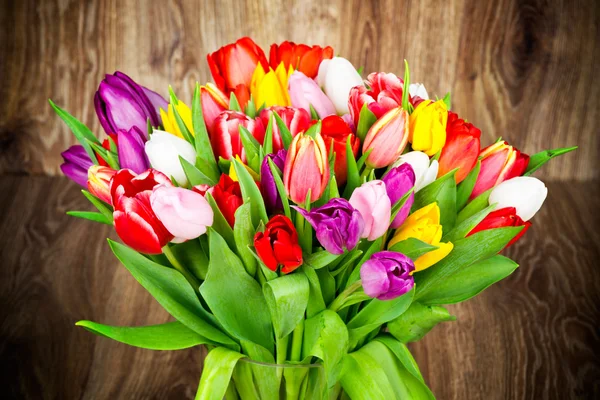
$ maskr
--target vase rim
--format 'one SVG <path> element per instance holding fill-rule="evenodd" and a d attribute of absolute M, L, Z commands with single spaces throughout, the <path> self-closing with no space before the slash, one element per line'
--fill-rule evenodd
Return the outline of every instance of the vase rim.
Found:
<path fill-rule="evenodd" d="M 323 365 L 321 363 L 305 364 L 281 364 L 262 362 L 250 359 L 249 357 L 244 357 L 239 360 L 239 362 L 244 362 L 268 367 L 281 368 L 323 368 Z"/>

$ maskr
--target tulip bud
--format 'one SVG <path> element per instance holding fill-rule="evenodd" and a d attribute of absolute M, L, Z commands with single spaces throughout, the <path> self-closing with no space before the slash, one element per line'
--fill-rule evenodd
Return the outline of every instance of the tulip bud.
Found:
<path fill-rule="evenodd" d="M 353 66 L 348 60 L 341 57 L 335 57 L 330 60 L 323 60 L 320 65 L 317 80 L 318 83 L 332 102 L 338 114 L 345 114 L 349 112 L 348 102 L 350 90 L 356 86 L 364 86 L 363 80 Z"/>
<path fill-rule="evenodd" d="M 363 154 L 371 150 L 371 152 L 366 160 L 366 165 L 371 168 L 380 168 L 385 167 L 393 163 L 402 153 L 407 144 L 408 138 L 408 125 L 409 117 L 407 111 L 399 107 L 389 111 L 376 121 L 369 130 L 363 142 Z"/>
<path fill-rule="evenodd" d="M 145 134 L 138 128 L 135 126 L 128 130 L 117 130 L 117 147 L 120 167 L 123 169 L 129 169 L 138 174 L 142 173 L 147 170 L 150 166 L 147 156 L 144 151 Z"/>
<path fill-rule="evenodd" d="M 233 227 L 235 223 L 235 212 L 243 203 L 241 188 L 239 182 L 235 181 L 225 174 L 222 174 L 217 185 L 209 190 L 210 193 L 213 197 L 219 209 L 231 227 Z"/>
<path fill-rule="evenodd" d="M 410 164 L 404 163 L 399 166 L 392 168 L 382 179 L 386 186 L 386 191 L 392 205 L 399 201 L 406 193 L 414 187 L 415 181 L 415 174 Z M 411 193 L 402 207 L 396 215 L 391 225 L 392 228 L 398 228 L 404 222 L 407 217 L 414 202 L 414 193 Z"/>
<path fill-rule="evenodd" d="M 283 215 L 276 215 L 266 224 L 264 232 L 257 232 L 254 238 L 254 245 L 258 256 L 270 270 L 276 271 L 280 264 L 282 267 L 281 271 L 285 274 L 292 272 L 302 264 L 302 250 L 298 242 L 298 234 L 293 224 L 290 219 Z"/>
<path fill-rule="evenodd" d="M 283 180 L 286 191 L 290 199 L 298 204 L 303 204 L 306 199 L 308 193 L 310 190 L 310 202 L 313 202 L 320 198 L 326 187 L 330 177 L 327 155 L 327 151 L 322 137 L 318 132 L 312 137 L 304 133 L 299 133 L 293 140 L 289 148 L 284 167 L 284 172 Z"/>
<path fill-rule="evenodd" d="M 185 138 L 180 129 L 175 116 L 173 104 L 168 104 L 168 110 L 160 109 L 160 114 L 164 131 L 168 132 L 181 138 Z M 184 124 L 189 132 L 194 135 L 192 120 L 192 113 L 190 107 L 181 101 L 179 101 L 175 107 Z"/>
<path fill-rule="evenodd" d="M 479 155 L 480 147 L 480 139 L 481 131 L 472 124 L 460 119 L 456 113 L 448 112 L 448 118 L 446 130 L 446 143 L 442 150 L 439 160 L 439 164 L 438 177 L 442 176 L 454 169 L 458 168 L 455 177 L 456 183 L 463 181 L 476 164 Z"/>
<path fill-rule="evenodd" d="M 304 44 L 296 44 L 292 42 L 284 41 L 280 45 L 272 44 L 270 50 L 270 55 L 269 60 L 271 68 L 276 68 L 280 63 L 284 63 L 286 69 L 291 67 L 313 79 L 317 76 L 320 63 L 325 59 L 331 59 L 333 56 L 333 49 L 329 46 L 322 48 L 316 45 L 311 47 Z"/>
<path fill-rule="evenodd" d="M 466 235 L 469 236 L 478 232 L 491 229 L 503 227 L 512 227 L 523 226 L 523 228 L 505 247 L 506 249 L 522 237 L 532 224 L 524 221 L 516 214 L 516 209 L 513 207 L 506 207 L 491 212 L 474 228 Z"/>
<path fill-rule="evenodd" d="M 267 210 L 270 211 L 282 210 L 283 208 L 282 200 L 277 189 L 273 175 L 269 166 L 268 160 L 271 159 L 276 166 L 283 171 L 287 152 L 285 149 L 281 149 L 275 154 L 269 154 L 262 160 L 260 171 L 260 184 L 261 190 Z"/>
<path fill-rule="evenodd" d="M 501 183 L 493 189 L 489 197 L 489 204 L 497 204 L 496 208 L 514 207 L 518 216 L 524 221 L 530 220 L 541 207 L 547 196 L 548 191 L 543 182 L 536 178 L 532 177 L 515 177 Z"/>
<path fill-rule="evenodd" d="M 287 70 L 282 62 L 275 70 L 269 68 L 265 70 L 261 64 L 257 65 L 251 80 L 250 91 L 257 107 L 286 106 L 290 106 L 290 97 L 288 93 L 288 77 L 292 74 L 293 70 L 291 67 Z"/>
<path fill-rule="evenodd" d="M 364 228 L 361 237 L 372 241 L 382 236 L 387 230 L 390 225 L 391 213 L 391 201 L 387 194 L 385 182 L 379 180 L 374 180 L 365 183 L 361 186 L 355 189 L 348 202 L 359 211 L 364 221 Z"/>
<path fill-rule="evenodd" d="M 206 232 L 208 226 L 212 226 L 213 220 L 213 210 L 203 196 L 196 192 L 188 189 L 159 185 L 154 188 L 150 197 L 150 202 L 152 209 L 157 217 L 174 237 L 172 242 L 179 243 L 196 238 Z"/>
<path fill-rule="evenodd" d="M 88 170 L 88 179 L 87 184 L 89 192 L 103 201 L 111 205 L 110 184 L 111 178 L 115 175 L 116 171 L 110 168 L 96 165 L 92 165 Z"/>
<path fill-rule="evenodd" d="M 347 156 L 346 149 L 348 137 L 350 137 L 350 146 L 355 157 L 356 157 L 360 146 L 360 140 L 353 132 L 351 128 L 343 118 L 335 115 L 331 115 L 323 119 L 321 132 L 327 151 L 333 150 L 335 157 L 334 171 L 337 183 L 340 186 L 346 183 L 347 179 Z"/>
<path fill-rule="evenodd" d="M 409 142 L 411 142 L 413 150 L 423 151 L 429 156 L 435 155 L 440 150 L 444 147 L 446 140 L 446 127 L 448 115 L 447 108 L 442 99 L 435 102 L 429 100 L 425 100 L 418 105 L 410 116 L 410 127 Z"/>
<path fill-rule="evenodd" d="M 336 110 L 331 100 L 319 87 L 314 80 L 307 77 L 301 72 L 295 70 L 290 77 L 288 83 L 289 91 L 292 105 L 297 108 L 304 109 L 305 111 L 310 113 L 310 106 L 313 106 L 320 118 L 324 118 L 329 115 L 335 114 Z"/>
<path fill-rule="evenodd" d="M 367 104 L 368 109 L 378 118 L 382 116 L 387 112 L 402 105 L 403 88 L 403 84 L 402 80 L 392 73 L 387 73 L 379 72 L 369 74 L 366 81 L 368 88 L 362 85 L 353 87 L 350 91 L 348 102 L 350 114 L 352 117 L 355 125 L 357 125 L 363 105 Z"/>
<path fill-rule="evenodd" d="M 471 199 L 511 178 L 522 175 L 525 171 L 529 162 L 529 156 L 523 153 L 511 146 L 505 141 L 500 141 L 487 147 L 480 152 L 479 157 L 481 160 L 481 167 L 473 190 L 470 196 Z"/>
<path fill-rule="evenodd" d="M 157 170 L 176 180 L 179 185 L 185 186 L 188 182 L 179 158 L 180 156 L 192 164 L 195 164 L 196 158 L 196 152 L 193 146 L 185 140 L 163 131 L 155 130 L 145 146 L 145 151 L 152 166 Z"/>
<path fill-rule="evenodd" d="M 211 142 L 216 158 L 231 159 L 240 156 L 243 162 L 246 162 L 246 155 L 244 150 L 239 132 L 239 125 L 244 126 L 261 145 L 264 142 L 265 128 L 260 118 L 252 119 L 241 112 L 231 111 L 224 111 L 215 119 L 213 131 L 211 135 Z"/>
<path fill-rule="evenodd" d="M 60 167 L 63 174 L 81 186 L 87 187 L 88 169 L 93 165 L 94 165 L 84 148 L 80 145 L 73 145 L 65 151 L 61 153 L 64 161 Z"/>
<path fill-rule="evenodd" d="M 431 160 L 425 153 L 418 151 L 413 151 L 402 155 L 393 165 L 395 167 L 407 163 L 411 165 L 415 175 L 415 181 L 414 190 L 417 192 L 434 181 L 438 173 L 438 169 L 439 165 L 437 160 Z"/>
<path fill-rule="evenodd" d="M 411 275 L 415 268 L 413 261 L 408 257 L 402 253 L 390 251 L 383 251 L 373 254 L 361 267 L 360 272 L 361 280 L 364 292 L 370 297 L 382 300 L 390 300 L 398 297 L 410 291 L 414 285 L 414 279 Z"/>
<path fill-rule="evenodd" d="M 272 114 L 275 113 L 279 116 L 291 133 L 292 137 L 296 136 L 300 132 L 307 130 L 311 124 L 311 120 L 309 112 L 301 108 L 287 107 L 274 106 L 262 110 L 260 114 L 260 118 L 264 126 L 267 127 Z M 283 148 L 283 144 L 278 125 L 275 123 L 272 124 L 273 152 L 275 153 Z"/>

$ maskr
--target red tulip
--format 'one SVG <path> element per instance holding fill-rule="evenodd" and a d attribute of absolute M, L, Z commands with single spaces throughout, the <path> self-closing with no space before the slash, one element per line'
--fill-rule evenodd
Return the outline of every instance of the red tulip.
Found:
<path fill-rule="evenodd" d="M 324 59 L 329 59 L 333 58 L 334 54 L 333 48 L 329 46 L 322 48 L 318 45 L 310 46 L 303 44 L 296 44 L 293 42 L 285 41 L 278 45 L 276 44 L 271 44 L 269 61 L 272 69 L 275 70 L 279 64 L 283 62 L 287 71 L 291 65 L 294 69 L 303 73 L 307 76 L 313 79 L 317 77 L 319 66 Z"/>
<path fill-rule="evenodd" d="M 481 159 L 481 168 L 474 188 L 470 197 L 472 199 L 491 188 L 496 186 L 504 181 L 514 177 L 522 175 L 526 169 L 529 162 L 529 156 L 523 153 L 511 146 L 505 141 L 500 141 L 487 147 L 480 152 L 479 156 Z"/>
<path fill-rule="evenodd" d="M 135 250 L 147 254 L 162 254 L 162 249 L 173 237 L 156 216 L 152 210 L 150 203 L 150 197 L 154 187 L 161 184 L 171 187 L 172 183 L 167 176 L 155 170 L 150 169 L 139 175 L 128 169 L 122 169 L 113 176 L 110 185 L 110 190 L 114 211 L 113 215 L 115 229 L 118 235 L 125 244 Z"/>
<path fill-rule="evenodd" d="M 270 270 L 276 271 L 279 265 L 282 265 L 282 272 L 285 274 L 292 272 L 302 264 L 302 250 L 298 243 L 298 234 L 293 224 L 290 219 L 283 215 L 276 215 L 266 224 L 264 232 L 257 232 L 254 238 L 254 246 L 259 257 Z"/>
<path fill-rule="evenodd" d="M 490 229 L 505 227 L 510 227 L 525 226 L 505 247 L 506 248 L 510 246 L 518 240 L 528 230 L 532 223 L 528 221 L 527 222 L 523 221 L 516 213 L 516 208 L 512 207 L 506 207 L 493 211 L 484 218 L 467 236 L 469 236 L 478 232 Z"/>
<path fill-rule="evenodd" d="M 459 168 L 455 176 L 456 183 L 463 181 L 476 164 L 479 155 L 481 131 L 472 124 L 466 122 L 462 119 L 454 112 L 448 111 L 448 116 L 446 128 L 446 142 L 442 150 L 439 160 L 438 178 L 439 177 L 456 168 Z"/>
<path fill-rule="evenodd" d="M 259 143 L 263 144 L 265 130 L 264 126 L 260 118 L 252 119 L 244 114 L 236 111 L 224 111 L 215 119 L 211 136 L 211 141 L 216 158 L 230 159 L 239 155 L 245 163 L 246 158 L 239 132 L 239 126 L 242 125 L 250 132 Z"/>
<path fill-rule="evenodd" d="M 95 152 L 98 162 L 100 166 L 108 167 L 109 166 L 107 162 L 102 158 L 98 152 Z M 105 138 L 102 143 L 102 147 L 107 150 L 110 150 L 110 142 L 108 138 Z M 115 133 L 109 133 L 108 136 L 113 139 L 113 140 L 118 147 L 118 138 L 117 140 L 118 135 Z"/>
<path fill-rule="evenodd" d="M 217 185 L 209 190 L 221 212 L 229 224 L 229 225 L 233 227 L 235 222 L 235 212 L 243 203 L 241 188 L 239 182 L 233 181 L 227 174 L 222 174 Z"/>
<path fill-rule="evenodd" d="M 253 73 L 259 62 L 265 70 L 269 70 L 269 65 L 262 49 L 248 37 L 243 37 L 235 42 L 222 47 L 218 50 L 212 53 L 207 55 L 207 59 L 211 73 L 217 86 L 228 95 L 234 91 L 241 106 L 244 108 L 249 98 L 249 88 Z"/>
<path fill-rule="evenodd" d="M 369 87 L 361 86 L 356 86 L 351 89 L 348 102 L 350 113 L 355 125 L 358 125 L 358 121 L 363 105 L 367 104 L 368 109 L 372 112 L 379 118 L 392 109 L 399 107 L 402 103 L 403 89 L 403 84 L 402 80 L 392 73 L 387 73 L 380 72 L 369 74 L 366 83 Z"/>
<path fill-rule="evenodd" d="M 264 126 L 267 127 L 270 118 L 273 112 L 277 113 L 291 133 L 292 137 L 296 136 L 297 134 L 306 130 L 311 124 L 311 119 L 309 114 L 306 110 L 298 108 L 288 107 L 274 106 L 261 110 L 260 117 Z M 280 132 L 275 120 L 272 126 L 273 130 L 273 154 L 282 149 L 283 149 L 283 145 Z"/>
<path fill-rule="evenodd" d="M 228 109 L 228 100 L 222 92 L 217 87 L 210 83 L 200 87 L 202 106 L 203 114 L 206 125 L 209 132 L 213 131 L 214 122 L 220 113 Z"/>
<path fill-rule="evenodd" d="M 327 151 L 330 152 L 333 142 L 333 151 L 335 154 L 335 160 L 334 169 L 336 178 L 338 185 L 343 185 L 347 179 L 347 168 L 346 145 L 349 135 L 350 137 L 350 143 L 354 156 L 357 155 L 360 145 L 360 139 L 354 135 L 353 131 L 341 117 L 337 116 L 328 116 L 322 120 L 322 127 L 321 132 Z"/>

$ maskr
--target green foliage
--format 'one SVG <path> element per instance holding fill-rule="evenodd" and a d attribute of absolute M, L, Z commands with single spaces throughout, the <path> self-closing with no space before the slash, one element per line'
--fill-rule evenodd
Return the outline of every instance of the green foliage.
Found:
<path fill-rule="evenodd" d="M 358 122 L 356 133 L 357 137 L 363 142 L 368 132 L 371 127 L 377 120 L 375 114 L 368 109 L 368 105 L 365 103 L 361 109 Z"/>
<path fill-rule="evenodd" d="M 440 322 L 453 321 L 457 318 L 449 314 L 446 309 L 440 306 L 427 306 L 417 302 L 414 302 L 407 311 L 394 320 L 389 322 L 387 326 L 391 334 L 402 343 L 414 342 L 419 340 L 435 326 Z"/>
<path fill-rule="evenodd" d="M 67 112 L 58 106 L 51 100 L 49 99 L 50 105 L 59 116 L 67 125 L 71 130 L 74 135 L 86 151 L 86 152 L 94 164 L 98 164 L 97 158 L 90 144 L 90 143 L 100 143 L 98 139 L 93 134 L 89 128 Z"/>
<path fill-rule="evenodd" d="M 553 158 L 570 152 L 576 150 L 579 146 L 572 146 L 574 147 L 551 149 L 553 150 L 546 150 L 535 154 L 531 156 L 526 170 L 524 175 L 530 175 L 534 173 L 538 169 L 547 162 Z"/>

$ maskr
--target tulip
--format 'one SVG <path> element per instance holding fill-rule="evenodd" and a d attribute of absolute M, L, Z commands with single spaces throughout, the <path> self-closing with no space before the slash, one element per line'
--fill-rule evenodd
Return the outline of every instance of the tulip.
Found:
<path fill-rule="evenodd" d="M 229 108 L 228 99 L 221 90 L 211 83 L 207 83 L 206 85 L 200 87 L 200 95 L 204 120 L 209 134 L 213 131 L 215 120 L 221 113 Z"/>
<path fill-rule="evenodd" d="M 514 207 L 518 216 L 524 221 L 530 220 L 540 209 L 547 196 L 548 191 L 543 182 L 536 178 L 532 177 L 515 177 L 501 183 L 493 189 L 489 197 L 489 204 L 497 204 L 496 208 Z"/>
<path fill-rule="evenodd" d="M 365 103 L 369 109 L 378 119 L 387 112 L 402 105 L 403 88 L 403 84 L 402 80 L 392 73 L 387 73 L 379 72 L 377 73 L 372 73 L 368 76 L 366 81 L 368 88 L 362 85 L 356 86 L 351 89 L 348 100 L 350 113 L 356 126 L 358 124 L 360 113 Z"/>
<path fill-rule="evenodd" d="M 406 163 L 393 168 L 381 179 L 386 184 L 386 191 L 392 205 L 396 204 L 406 193 L 414 187 L 415 181 L 415 174 L 410 164 Z M 399 227 L 406 219 L 414 202 L 414 193 L 411 193 L 402 207 L 398 212 L 390 226 L 395 229 Z"/>
<path fill-rule="evenodd" d="M 254 238 L 254 245 L 258 256 L 262 260 L 266 267 L 275 272 L 280 264 L 282 267 L 281 271 L 285 274 L 292 272 L 302 264 L 302 250 L 298 243 L 298 234 L 293 224 L 290 219 L 283 215 L 276 215 L 266 224 L 264 232 L 257 232 Z"/>
<path fill-rule="evenodd" d="M 423 151 L 429 156 L 434 155 L 443 148 L 446 142 L 446 128 L 448 113 L 445 103 L 441 100 L 434 102 L 429 100 L 425 100 L 418 105 L 410 116 L 410 125 L 409 142 L 411 142 L 413 150 Z"/>
<path fill-rule="evenodd" d="M 333 56 L 333 49 L 329 46 L 322 48 L 316 45 L 311 47 L 304 44 L 296 44 L 292 42 L 284 41 L 280 45 L 272 44 L 270 48 L 270 55 L 269 59 L 271 68 L 275 69 L 280 63 L 284 63 L 286 69 L 292 68 L 300 72 L 313 79 L 317 77 L 319 66 L 324 59 L 331 59 Z"/>
<path fill-rule="evenodd" d="M 269 68 L 265 70 L 261 64 L 257 65 L 251 80 L 250 91 L 255 103 L 257 107 L 286 106 L 290 106 L 290 97 L 288 91 L 288 79 L 293 71 L 292 67 L 286 70 L 282 62 L 275 70 Z"/>
<path fill-rule="evenodd" d="M 211 142 L 216 158 L 232 159 L 239 155 L 244 163 L 246 161 L 246 157 L 239 132 L 239 125 L 244 126 L 253 136 L 258 142 L 262 144 L 264 140 L 265 128 L 260 118 L 252 119 L 244 114 L 236 111 L 224 111 L 215 119 L 213 131 L 211 135 Z"/>
<path fill-rule="evenodd" d="M 321 132 L 327 151 L 333 150 L 335 157 L 334 171 L 337 182 L 340 186 L 346 183 L 347 177 L 347 158 L 346 149 L 348 137 L 350 137 L 350 146 L 355 157 L 357 156 L 360 145 L 360 139 L 355 136 L 350 126 L 340 117 L 332 115 L 322 119 L 322 125 Z"/>
<path fill-rule="evenodd" d="M 276 113 L 282 120 L 291 133 L 292 137 L 296 136 L 300 132 L 302 132 L 308 129 L 311 123 L 310 113 L 301 108 L 274 106 L 261 110 L 260 117 L 264 126 L 267 127 L 272 114 Z M 284 148 L 278 125 L 274 122 L 272 125 L 273 151 L 276 152 Z"/>
<path fill-rule="evenodd" d="M 525 171 L 529 162 L 529 156 L 521 152 L 512 146 L 508 145 L 507 141 L 500 141 L 487 147 L 480 152 L 479 157 L 481 160 L 481 168 L 474 187 L 470 197 L 472 199 L 484 192 L 511 178 L 522 175 Z"/>
<path fill-rule="evenodd" d="M 122 169 L 113 176 L 110 186 L 111 198 L 114 209 L 113 216 L 116 233 L 126 245 L 139 252 L 147 254 L 162 254 L 162 249 L 173 237 L 153 212 L 150 202 L 152 191 L 156 185 L 172 186 L 168 177 L 158 171 L 150 169 L 141 174 L 137 175 L 132 170 Z"/>
<path fill-rule="evenodd" d="M 154 130 L 149 140 L 145 145 L 145 151 L 151 164 L 154 168 L 170 177 L 173 177 L 179 185 L 183 186 L 187 185 L 188 181 L 180 161 L 179 157 L 181 157 L 190 163 L 195 165 L 196 159 L 196 152 L 194 148 L 190 143 L 183 139 L 163 131 L 158 130 Z"/>
<path fill-rule="evenodd" d="M 438 169 L 439 165 L 437 160 L 432 160 L 424 153 L 420 151 L 413 151 L 402 155 L 393 165 L 394 167 L 406 163 L 410 164 L 415 174 L 415 182 L 414 189 L 415 193 L 431 183 L 435 180 L 438 173 Z"/>
<path fill-rule="evenodd" d="M 160 113 L 164 130 L 165 131 L 174 135 L 181 138 L 186 138 L 183 134 L 180 129 L 175 116 L 173 108 L 173 104 L 168 104 L 168 110 L 166 111 L 161 108 Z M 175 105 L 175 107 L 184 124 L 189 132 L 194 135 L 193 127 L 192 122 L 192 113 L 190 108 L 186 104 L 180 101 Z"/>
<path fill-rule="evenodd" d="M 382 300 L 390 300 L 398 297 L 410 291 L 414 285 L 414 279 L 411 275 L 415 268 L 412 260 L 402 253 L 390 251 L 382 251 L 374 254 L 361 267 L 360 272 L 361 280 L 364 292 L 370 297 Z"/>
<path fill-rule="evenodd" d="M 371 168 L 380 168 L 385 167 L 393 163 L 402 153 L 406 147 L 409 136 L 408 124 L 409 118 L 407 111 L 398 107 L 387 112 L 373 124 L 367 133 L 363 143 L 363 154 L 369 151 L 371 151 L 366 160 L 366 165 Z"/>
<path fill-rule="evenodd" d="M 380 180 L 374 180 L 361 184 L 363 185 L 355 189 L 348 202 L 359 211 L 364 221 L 364 228 L 361 237 L 372 241 L 382 236 L 387 230 L 390 225 L 391 213 L 391 202 L 386 190 L 386 184 Z"/>
<path fill-rule="evenodd" d="M 334 105 L 338 114 L 343 114 L 349 113 L 348 101 L 350 90 L 356 86 L 364 86 L 363 80 L 350 62 L 342 57 L 335 57 L 330 60 L 323 60 L 320 65 L 317 80 L 319 85 L 325 92 Z"/>
<path fill-rule="evenodd" d="M 524 235 L 531 225 L 531 222 L 525 222 L 518 216 L 514 207 L 506 207 L 491 212 L 474 228 L 466 235 L 469 236 L 478 232 L 491 229 L 503 227 L 514 227 L 521 226 L 525 227 L 505 246 L 505 249 L 513 244 Z"/>
<path fill-rule="evenodd" d="M 321 119 L 329 115 L 335 114 L 336 110 L 331 100 L 319 87 L 314 80 L 309 78 L 299 71 L 294 71 L 288 81 L 288 86 L 291 102 L 294 107 L 303 109 L 310 113 L 311 104 Z"/>
<path fill-rule="evenodd" d="M 153 126 L 160 126 L 159 109 L 167 107 L 167 102 L 162 96 L 134 82 L 129 76 L 117 71 L 114 75 L 106 75 L 100 84 L 94 98 L 94 106 L 100 122 L 106 133 L 114 133 L 121 129 L 128 130 L 134 126 L 146 133 L 148 118 Z"/>
<path fill-rule="evenodd" d="M 80 145 L 73 145 L 65 151 L 61 153 L 64 161 L 60 167 L 63 174 L 81 186 L 87 187 L 88 169 L 93 165 L 94 165 L 84 148 Z"/>
<path fill-rule="evenodd" d="M 111 178 L 115 175 L 116 171 L 110 168 L 96 165 L 92 165 L 88 170 L 88 179 L 87 184 L 89 192 L 106 203 L 111 204 L 110 183 Z"/>
<path fill-rule="evenodd" d="M 172 242 L 179 243 L 196 238 L 206 233 L 207 227 L 212 226 L 214 214 L 211 207 L 202 195 L 188 189 L 159 185 L 154 188 L 150 197 L 150 202 L 152 210 L 165 227 L 174 237 Z"/>
<path fill-rule="evenodd" d="M 209 191 L 213 197 L 219 209 L 231 227 L 233 227 L 235 223 L 235 212 L 243 203 L 241 188 L 239 182 L 235 181 L 225 174 L 222 174 L 218 183 L 218 184 L 211 189 Z"/>
<path fill-rule="evenodd" d="M 210 70 L 217 87 L 228 95 L 233 91 L 241 105 L 244 109 L 249 98 L 249 88 L 253 75 L 258 63 L 262 66 L 264 70 L 269 70 L 269 65 L 262 49 L 248 37 L 244 37 L 231 44 L 222 47 L 218 50 L 211 54 L 207 55 L 207 59 Z"/>
<path fill-rule="evenodd" d="M 327 151 L 322 136 L 318 133 L 313 137 L 300 132 L 293 140 L 289 148 L 284 167 L 283 176 L 283 181 L 287 194 L 291 200 L 298 204 L 304 203 L 310 190 L 310 201 L 311 203 L 319 199 L 325 190 L 328 182 L 330 173 L 328 164 Z"/>
<path fill-rule="evenodd" d="M 267 211 L 273 212 L 277 210 L 282 210 L 283 208 L 282 200 L 277 189 L 273 175 L 269 166 L 268 159 L 271 159 L 276 166 L 283 171 L 287 152 L 284 148 L 273 154 L 269 154 L 262 160 L 260 171 L 260 176 L 261 190 Z"/>
<path fill-rule="evenodd" d="M 139 174 L 147 170 L 150 166 L 147 155 L 144 150 L 145 146 L 145 136 L 140 129 L 135 126 L 128 130 L 117 130 L 117 147 L 120 167 L 123 169 L 130 169 L 136 173 Z"/>
<path fill-rule="evenodd" d="M 479 155 L 481 131 L 470 123 L 466 122 L 455 113 L 449 111 L 446 129 L 446 143 L 442 150 L 439 160 L 439 164 L 438 177 L 442 176 L 454 169 L 458 168 L 455 177 L 456 183 L 463 181 L 476 164 Z"/>
<path fill-rule="evenodd" d="M 438 246 L 438 249 L 426 253 L 415 260 L 415 271 L 421 271 L 433 265 L 438 262 L 449 254 L 453 248 L 452 242 L 445 243 L 441 243 L 442 233 L 442 226 L 440 223 L 440 210 L 437 203 L 432 203 L 416 211 L 408 217 L 401 227 L 397 229 L 392 239 L 388 244 L 388 248 L 401 241 L 411 238 L 415 238 L 433 246 Z"/>
<path fill-rule="evenodd" d="M 342 198 L 334 198 L 324 205 L 320 207 L 307 211 L 299 207 L 293 206 L 312 226 L 315 230 L 317 239 L 324 249 L 333 254 L 339 255 L 343 254 L 345 250 L 350 251 L 354 249 L 358 243 L 364 228 L 364 222 L 360 212 L 353 207 L 348 201 Z"/>
<path fill-rule="evenodd" d="M 409 94 L 412 99 L 418 98 L 424 100 L 429 100 L 429 97 L 426 89 L 423 84 L 419 83 L 414 83 L 409 85 Z"/>

